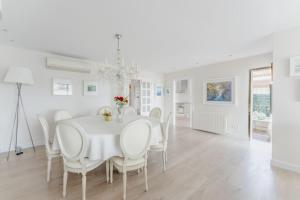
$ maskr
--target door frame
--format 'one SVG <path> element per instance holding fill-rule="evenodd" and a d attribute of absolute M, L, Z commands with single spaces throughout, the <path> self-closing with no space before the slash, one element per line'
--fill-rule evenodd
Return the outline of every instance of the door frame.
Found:
<path fill-rule="evenodd" d="M 173 93 L 172 102 L 172 108 L 173 118 L 172 116 L 173 125 L 176 126 L 176 83 L 177 81 L 186 80 L 188 81 L 188 87 L 190 95 L 191 100 L 189 104 L 190 106 L 189 112 L 190 112 L 189 128 L 192 128 L 193 123 L 193 113 L 194 107 L 193 98 L 193 94 L 192 89 L 193 91 L 193 83 L 192 78 L 188 77 L 183 77 L 185 78 L 181 78 L 175 79 L 173 80 L 172 95 Z"/>
<path fill-rule="evenodd" d="M 252 88 L 253 84 L 252 77 L 253 71 L 261 70 L 266 69 L 271 69 L 272 83 L 273 81 L 273 63 L 271 63 L 271 65 L 266 67 L 262 67 L 250 69 L 249 72 L 249 83 L 248 106 L 248 136 L 250 141 L 252 138 L 252 131 L 253 127 L 252 123 L 252 119 L 253 101 L 253 95 Z M 272 94 L 273 96 L 272 89 L 273 91 L 272 86 L 271 84 L 270 92 L 271 100 L 270 104 L 271 112 L 272 112 L 273 101 Z"/>

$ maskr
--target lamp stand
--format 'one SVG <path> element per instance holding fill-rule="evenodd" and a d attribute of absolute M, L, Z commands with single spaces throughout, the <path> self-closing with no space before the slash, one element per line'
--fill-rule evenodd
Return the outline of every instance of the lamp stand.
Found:
<path fill-rule="evenodd" d="M 21 93 L 22 84 L 20 83 L 16 83 L 18 94 L 16 109 L 14 117 L 14 120 L 11 135 L 9 147 L 7 157 L 7 162 L 9 159 L 10 153 L 13 137 L 15 134 L 15 151 L 16 155 L 20 155 L 23 154 L 22 148 L 18 146 L 18 137 L 19 121 L 19 117 L 20 109 L 22 109 L 26 123 L 26 124 L 30 138 L 32 145 L 33 150 L 35 153 L 35 146 L 33 142 L 32 136 L 27 118 L 24 107 L 22 98 Z"/>

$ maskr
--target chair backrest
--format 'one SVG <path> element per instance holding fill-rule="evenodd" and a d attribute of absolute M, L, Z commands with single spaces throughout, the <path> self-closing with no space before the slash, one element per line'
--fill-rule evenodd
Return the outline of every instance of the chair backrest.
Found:
<path fill-rule="evenodd" d="M 137 113 L 134 107 L 128 106 L 130 107 L 124 107 L 123 112 L 123 117 L 126 116 L 137 116 Z"/>
<path fill-rule="evenodd" d="M 162 113 L 160 108 L 158 107 L 153 108 L 150 112 L 149 116 L 150 118 L 154 118 L 160 120 L 161 120 L 161 113 Z"/>
<path fill-rule="evenodd" d="M 138 119 L 126 125 L 123 129 L 120 136 L 120 144 L 123 154 L 125 158 L 133 159 L 137 159 L 143 157 L 146 153 L 150 143 L 151 138 L 152 128 L 151 124 L 148 120 L 142 119 Z"/>
<path fill-rule="evenodd" d="M 56 111 L 54 116 L 54 120 L 56 123 L 62 120 L 72 119 L 72 115 L 66 110 L 58 110 L 60 111 Z"/>
<path fill-rule="evenodd" d="M 106 110 L 106 112 L 110 112 L 113 113 L 113 111 L 112 107 L 108 106 L 102 106 L 104 107 L 100 107 L 97 113 L 97 115 L 102 115 Z"/>
<path fill-rule="evenodd" d="M 169 133 L 169 128 L 170 124 L 171 116 L 172 113 L 169 113 L 167 118 L 166 122 L 162 124 L 162 128 L 163 138 L 164 149 L 166 150 L 168 141 Z"/>
<path fill-rule="evenodd" d="M 57 124 L 56 128 L 56 132 L 59 145 L 59 146 L 64 158 L 65 159 L 69 161 L 79 161 L 83 162 L 85 156 L 87 151 L 87 140 L 86 131 L 78 124 L 73 122 L 63 121 L 62 121 Z"/>
<path fill-rule="evenodd" d="M 45 117 L 41 115 L 38 115 L 38 120 L 39 120 L 42 127 L 44 136 L 45 144 L 46 149 L 47 153 L 50 153 L 51 151 L 49 139 L 49 126 L 47 121 Z"/>

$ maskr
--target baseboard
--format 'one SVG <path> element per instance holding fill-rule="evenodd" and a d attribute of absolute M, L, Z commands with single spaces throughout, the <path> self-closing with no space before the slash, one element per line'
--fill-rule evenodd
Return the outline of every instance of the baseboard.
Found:
<path fill-rule="evenodd" d="M 192 128 L 193 130 L 201 132 L 214 134 L 216 135 L 225 136 L 232 139 L 236 140 L 245 141 L 249 141 L 249 137 L 244 135 L 232 133 L 229 133 L 227 132 L 223 134 L 211 132 L 198 129 Z"/>
<path fill-rule="evenodd" d="M 22 149 L 24 152 L 25 153 L 31 151 L 33 151 L 32 147 L 26 147 Z M 38 149 L 45 148 L 45 145 L 41 144 L 42 145 L 35 145 L 35 148 Z M 0 152 L 0 158 L 2 156 L 6 156 L 8 153 L 8 151 L 4 151 L 6 152 Z M 10 152 L 10 153 L 14 153 L 14 149 L 13 148 Z"/>
<path fill-rule="evenodd" d="M 300 173 L 300 167 L 299 165 L 295 165 L 281 161 L 272 159 L 271 162 L 271 166 L 277 167 L 283 169 L 295 172 Z"/>

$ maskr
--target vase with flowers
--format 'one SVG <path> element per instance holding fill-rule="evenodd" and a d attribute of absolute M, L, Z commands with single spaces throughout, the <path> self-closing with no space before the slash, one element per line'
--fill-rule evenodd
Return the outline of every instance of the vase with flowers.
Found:
<path fill-rule="evenodd" d="M 121 122 L 122 120 L 122 110 L 124 106 L 128 104 L 128 97 L 119 96 L 115 96 L 114 99 L 115 102 L 117 107 L 118 114 L 118 118 Z"/>

